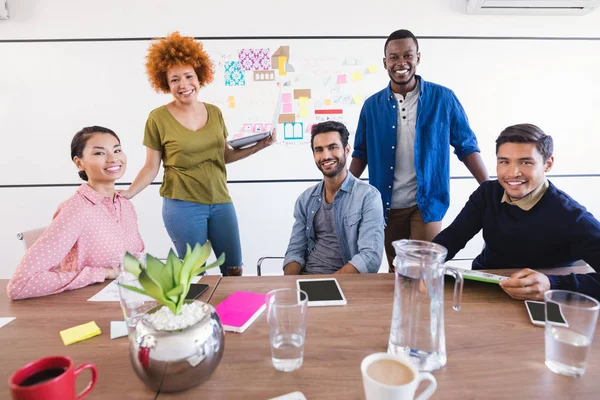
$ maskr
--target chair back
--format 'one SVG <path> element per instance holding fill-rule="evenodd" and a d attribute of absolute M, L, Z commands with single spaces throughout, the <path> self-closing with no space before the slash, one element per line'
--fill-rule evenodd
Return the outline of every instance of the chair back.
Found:
<path fill-rule="evenodd" d="M 26 250 L 34 244 L 41 235 L 47 228 L 47 226 L 43 227 L 26 231 L 20 232 L 17 234 L 17 238 L 22 241 L 25 249 Z"/>

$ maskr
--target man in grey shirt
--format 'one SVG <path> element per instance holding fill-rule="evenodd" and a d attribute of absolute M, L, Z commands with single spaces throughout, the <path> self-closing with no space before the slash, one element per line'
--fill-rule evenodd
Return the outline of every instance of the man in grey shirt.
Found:
<path fill-rule="evenodd" d="M 315 162 L 318 168 L 323 174 L 323 180 L 318 184 L 304 191 L 297 200 L 294 212 L 295 221 L 284 262 L 284 271 L 285 275 L 296 274 L 365 273 L 378 271 L 382 261 L 384 218 L 380 194 L 374 187 L 355 178 L 346 168 L 346 161 L 350 151 L 348 130 L 342 123 L 334 121 L 326 121 L 313 126 L 311 133 L 311 145 Z"/>

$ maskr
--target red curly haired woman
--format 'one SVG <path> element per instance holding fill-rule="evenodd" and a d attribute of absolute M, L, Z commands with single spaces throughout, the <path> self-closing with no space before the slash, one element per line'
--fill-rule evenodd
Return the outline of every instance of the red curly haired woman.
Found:
<path fill-rule="evenodd" d="M 209 239 L 216 254 L 226 253 L 226 261 L 221 267 L 222 275 L 242 275 L 242 256 L 236 212 L 226 185 L 226 164 L 245 158 L 271 145 L 275 140 L 275 135 L 262 140 L 252 147 L 243 149 L 233 149 L 225 142 L 228 134 L 220 109 L 214 105 L 197 100 L 199 89 L 213 80 L 212 64 L 201 43 L 175 32 L 165 38 L 154 42 L 150 47 L 147 55 L 146 68 L 150 83 L 156 91 L 170 94 L 174 97 L 173 101 L 152 111 L 147 119 L 143 143 L 147 147 L 145 164 L 129 188 L 121 192 L 122 197 L 132 198 L 149 185 L 157 175 L 162 161 L 164 168 L 164 176 L 160 192 L 163 199 L 163 218 L 166 229 L 180 257 L 185 256 L 186 244 L 204 243 Z"/>

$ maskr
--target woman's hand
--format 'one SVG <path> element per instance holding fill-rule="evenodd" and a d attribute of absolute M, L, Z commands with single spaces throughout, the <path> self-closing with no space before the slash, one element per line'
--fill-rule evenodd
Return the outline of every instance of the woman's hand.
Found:
<path fill-rule="evenodd" d="M 117 190 L 117 193 L 121 196 L 127 199 L 130 199 L 134 197 L 134 195 L 127 189 L 125 190 Z"/>
<path fill-rule="evenodd" d="M 262 140 L 258 142 L 256 146 L 260 146 L 258 150 L 261 150 L 271 145 L 276 142 L 276 127 L 269 136 Z"/>
<path fill-rule="evenodd" d="M 116 279 L 116 268 L 110 267 L 106 267 L 104 268 L 105 272 L 105 280 L 112 280 Z"/>

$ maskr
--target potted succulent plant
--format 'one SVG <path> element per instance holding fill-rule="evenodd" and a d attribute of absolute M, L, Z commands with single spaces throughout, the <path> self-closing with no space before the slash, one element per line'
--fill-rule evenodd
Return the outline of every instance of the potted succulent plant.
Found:
<path fill-rule="evenodd" d="M 137 277 L 142 289 L 133 286 L 121 285 L 127 289 L 132 290 L 155 299 L 160 305 L 147 312 L 135 325 L 135 331 L 129 336 L 130 344 L 130 359 L 137 374 L 144 383 L 152 389 L 167 392 L 186 390 L 203 382 L 209 378 L 221 360 L 224 348 L 224 339 L 223 328 L 215 310 L 211 305 L 198 301 L 186 299 L 193 277 L 209 269 L 223 264 L 225 257 L 224 253 L 212 264 L 204 265 L 211 253 L 211 244 L 207 241 L 202 247 L 197 243 L 193 249 L 188 245 L 186 254 L 182 262 L 171 249 L 165 264 L 148 254 L 146 258 L 145 267 L 132 254 L 126 253 L 124 260 L 124 269 Z"/>

